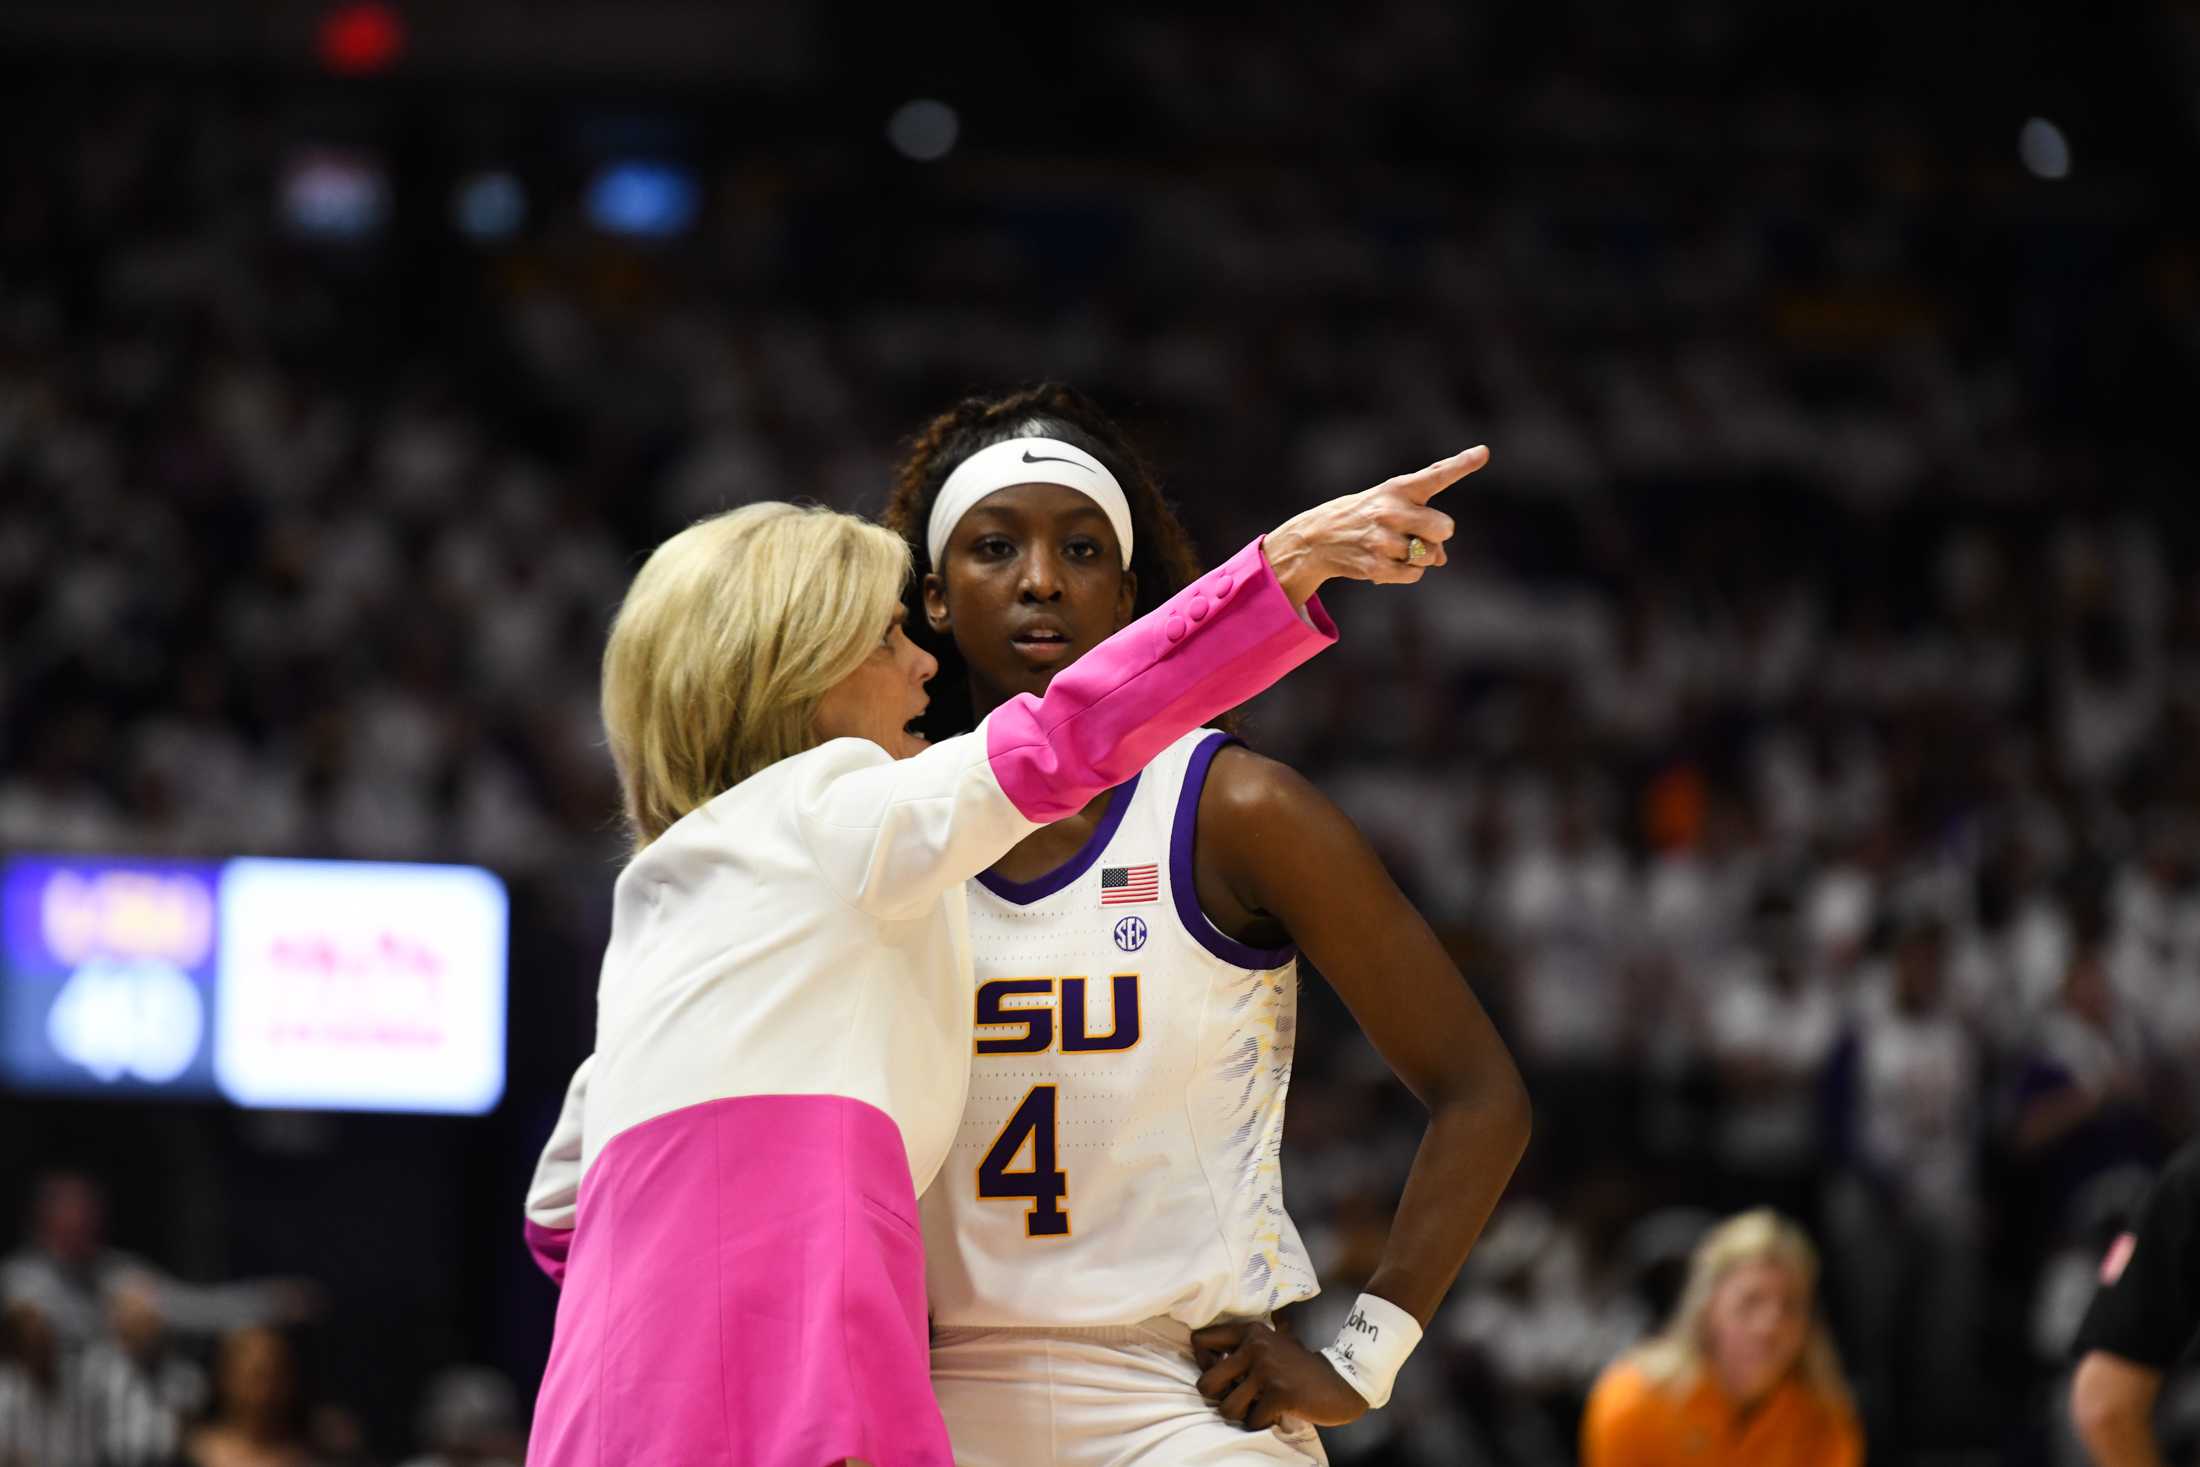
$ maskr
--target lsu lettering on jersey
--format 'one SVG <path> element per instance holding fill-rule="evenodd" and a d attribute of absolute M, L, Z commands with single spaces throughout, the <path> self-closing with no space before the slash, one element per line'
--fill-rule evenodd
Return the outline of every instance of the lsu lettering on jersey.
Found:
<path fill-rule="evenodd" d="M 1317 1293 L 1317 1281 L 1283 1201 L 1280 1150 L 1297 1017 L 1296 951 L 1253 949 L 1217 931 L 1199 909 L 1192 865 L 1197 808 L 1209 765 L 1229 735 L 1202 729 L 1171 744 L 1134 780 L 1118 787 L 1094 835 L 1072 860 L 1040 880 L 1017 884 L 985 873 L 970 890 L 970 937 L 975 974 L 972 1081 L 951 1155 L 922 1200 L 932 1321 L 947 1328 L 1115 1326 L 1166 1315 L 1195 1328 L 1225 1317 L 1256 1317 Z"/>

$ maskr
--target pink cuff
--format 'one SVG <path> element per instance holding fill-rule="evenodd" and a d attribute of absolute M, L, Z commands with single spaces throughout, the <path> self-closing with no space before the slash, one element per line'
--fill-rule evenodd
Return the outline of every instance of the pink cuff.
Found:
<path fill-rule="evenodd" d="M 544 1227 L 529 1219 L 524 1222 L 524 1235 L 530 1253 L 536 1263 L 549 1277 L 553 1283 L 562 1286 L 573 1234 L 571 1229 L 552 1229 Z"/>
<path fill-rule="evenodd" d="M 1123 782 L 1176 739 L 1259 693 L 1338 638 L 1319 597 L 1308 599 L 1304 618 L 1292 607 L 1256 539 L 1223 564 L 1056 675 L 1041 698 L 1022 693 L 986 718 L 988 760 L 999 785 L 1026 818 L 1044 824 L 1073 813 L 1100 792 Z"/>

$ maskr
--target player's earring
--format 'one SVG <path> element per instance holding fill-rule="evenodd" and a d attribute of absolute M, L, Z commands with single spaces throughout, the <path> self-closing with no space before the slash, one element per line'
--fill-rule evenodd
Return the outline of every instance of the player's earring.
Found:
<path fill-rule="evenodd" d="M 945 607 L 944 589 L 934 587 L 937 577 L 935 573 L 926 577 L 921 598 L 924 608 L 926 624 L 934 634 L 944 635 L 949 631 L 950 619 Z M 935 594 L 938 600 L 935 606 Z"/>

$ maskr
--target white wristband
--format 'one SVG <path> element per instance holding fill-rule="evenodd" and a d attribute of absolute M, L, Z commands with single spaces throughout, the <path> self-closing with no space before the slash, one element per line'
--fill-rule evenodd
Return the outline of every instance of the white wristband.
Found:
<path fill-rule="evenodd" d="M 1321 1352 L 1344 1379 L 1376 1409 L 1388 1404 L 1397 1372 L 1423 1336 L 1422 1326 L 1411 1314 L 1387 1300 L 1363 1292 L 1335 1341 Z"/>

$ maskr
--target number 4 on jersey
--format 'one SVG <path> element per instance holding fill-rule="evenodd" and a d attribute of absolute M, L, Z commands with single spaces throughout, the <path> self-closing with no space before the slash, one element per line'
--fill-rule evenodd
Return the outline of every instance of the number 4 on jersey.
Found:
<path fill-rule="evenodd" d="M 1060 1204 L 1068 1191 L 1067 1175 L 1056 1165 L 1057 1087 L 1049 1083 L 1032 1087 L 977 1167 L 977 1195 L 983 1200 L 1028 1200 L 1025 1228 L 1028 1237 L 1058 1237 L 1070 1234 L 1070 1217 Z M 1031 1149 L 1028 1167 L 1014 1165 L 1028 1138 Z"/>

